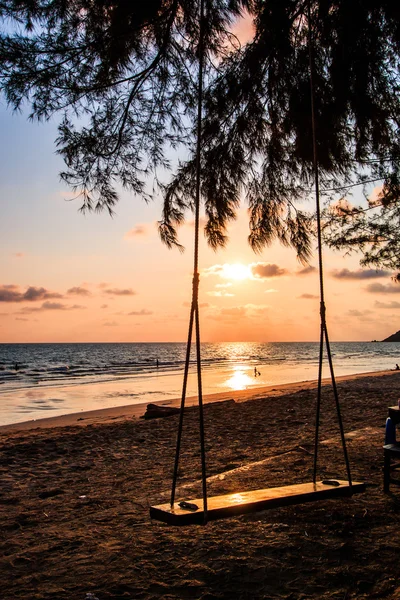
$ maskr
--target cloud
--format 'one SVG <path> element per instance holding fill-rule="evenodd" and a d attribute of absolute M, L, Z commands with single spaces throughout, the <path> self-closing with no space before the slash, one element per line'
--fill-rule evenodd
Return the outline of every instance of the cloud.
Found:
<path fill-rule="evenodd" d="M 141 309 L 140 311 L 132 311 L 128 313 L 127 312 L 128 316 L 146 316 L 151 315 L 154 313 L 151 311 L 149 311 L 145 309 Z"/>
<path fill-rule="evenodd" d="M 18 321 L 29 322 L 29 319 L 21 317 L 16 317 L 15 320 Z"/>
<path fill-rule="evenodd" d="M 100 289 L 102 289 L 107 288 L 110 284 L 106 282 L 101 282 L 96 286 Z"/>
<path fill-rule="evenodd" d="M 127 289 L 111 288 L 104 290 L 104 293 L 109 295 L 124 296 L 131 296 L 136 295 L 136 292 L 131 289 L 132 288 Z"/>
<path fill-rule="evenodd" d="M 253 319 L 258 318 L 271 308 L 269 305 L 258 305 L 249 303 L 249 304 L 226 308 L 222 308 L 214 314 L 209 316 L 209 318 L 216 320 L 237 321 L 238 319 L 253 318 Z"/>
<path fill-rule="evenodd" d="M 351 309 L 346 313 L 350 316 L 361 317 L 363 317 L 371 314 L 372 311 L 368 310 L 360 311 L 356 309 Z"/>
<path fill-rule="evenodd" d="M 215 285 L 216 288 L 225 288 L 232 287 L 233 284 L 229 282 L 228 283 L 224 283 L 218 284 Z"/>
<path fill-rule="evenodd" d="M 148 229 L 147 225 L 142 224 L 138 224 L 130 230 L 124 234 L 124 235 L 123 239 L 128 240 L 135 238 L 140 237 L 146 236 L 148 233 Z"/>
<path fill-rule="evenodd" d="M 391 273 L 387 271 L 378 269 L 359 269 L 356 271 L 351 271 L 345 267 L 344 269 L 331 271 L 331 276 L 337 279 L 359 280 L 370 279 L 374 279 L 378 278 L 389 277 Z"/>
<path fill-rule="evenodd" d="M 109 321 L 111 322 L 107 322 L 103 323 L 103 326 L 108 327 L 113 327 L 118 326 L 118 323 L 115 321 Z"/>
<path fill-rule="evenodd" d="M 313 294 L 305 293 L 299 296 L 298 297 L 298 298 L 303 299 L 317 299 L 320 297 L 318 296 Z"/>
<path fill-rule="evenodd" d="M 396 309 L 400 308 L 400 303 L 395 301 L 393 301 L 386 303 L 377 301 L 376 300 L 374 305 L 376 308 L 391 309 Z"/>
<path fill-rule="evenodd" d="M 270 288 L 264 291 L 266 292 L 263 293 L 276 293 L 279 291 L 273 288 Z"/>
<path fill-rule="evenodd" d="M 250 265 L 244 265 L 240 263 L 235 263 L 233 264 L 227 263 L 223 264 L 218 264 L 202 270 L 202 275 L 206 277 L 212 275 L 218 276 L 223 279 L 238 281 L 242 281 L 248 279 L 253 279 L 253 277 L 250 269 Z"/>
<path fill-rule="evenodd" d="M 237 306 L 239 307 L 225 308 L 221 309 L 220 314 L 224 316 L 228 316 L 241 317 L 245 316 L 246 312 L 246 308 L 243 306 Z"/>
<path fill-rule="evenodd" d="M 271 307 L 272 306 L 263 304 L 259 305 L 258 305 L 250 303 L 245 305 L 245 308 L 247 312 L 252 314 L 259 315 L 263 314 L 264 313 L 269 309 L 271 309 Z"/>
<path fill-rule="evenodd" d="M 222 276 L 224 265 L 220 265 L 218 264 L 202 270 L 202 275 L 206 277 L 210 275 L 217 275 Z"/>
<path fill-rule="evenodd" d="M 22 302 L 26 301 L 33 302 L 42 300 L 63 298 L 62 294 L 51 292 L 42 287 L 29 286 L 25 292 L 21 292 L 19 286 L 11 284 L 12 285 L 6 285 L 0 286 L 0 302 Z"/>
<path fill-rule="evenodd" d="M 83 287 L 79 287 L 75 286 L 77 287 L 73 287 L 67 290 L 67 294 L 71 295 L 86 296 L 90 296 L 91 294 L 91 292 L 85 288 Z"/>
<path fill-rule="evenodd" d="M 253 263 L 246 265 L 238 263 L 230 264 L 229 262 L 224 264 L 217 264 L 203 270 L 202 275 L 206 277 L 213 275 L 221 277 L 223 279 L 233 280 L 239 282 L 245 280 L 261 281 L 262 280 L 285 275 L 289 272 L 275 264 L 263 263 Z"/>
<path fill-rule="evenodd" d="M 11 255 L 17 258 L 21 258 L 25 256 L 25 254 L 21 252 L 18 252 L 14 253 Z"/>
<path fill-rule="evenodd" d="M 305 267 L 302 269 L 298 270 L 295 274 L 299 276 L 303 276 L 311 274 L 316 272 L 317 270 L 317 268 L 315 267 L 310 265 L 310 266 Z"/>
<path fill-rule="evenodd" d="M 275 264 L 263 263 L 257 263 L 250 265 L 251 272 L 255 279 L 263 279 L 277 277 L 285 275 L 289 272 L 286 269 L 282 268 Z"/>
<path fill-rule="evenodd" d="M 383 186 L 381 185 L 374 187 L 374 188 L 368 198 L 368 202 L 369 206 L 380 206 L 382 202 L 383 193 Z"/>
<path fill-rule="evenodd" d="M 234 297 L 235 295 L 231 293 L 229 293 L 224 290 L 221 290 L 217 291 L 213 291 L 207 292 L 208 295 L 216 297 Z"/>
<path fill-rule="evenodd" d="M 104 309 L 108 308 L 108 305 L 107 304 L 103 304 L 99 307 L 102 309 Z"/>
<path fill-rule="evenodd" d="M 338 216 L 342 216 L 347 214 L 354 208 L 352 204 L 345 198 L 341 197 L 338 201 L 332 203 L 329 208 L 329 212 L 333 215 Z"/>
<path fill-rule="evenodd" d="M 11 284 L 6 284 L 8 285 L 4 285 L 0 286 L 0 302 L 10 302 L 19 301 L 19 298 L 21 294 L 18 290 L 18 286 Z"/>
<path fill-rule="evenodd" d="M 396 284 L 392 284 L 385 285 L 378 283 L 373 283 L 369 285 L 365 288 L 368 292 L 372 293 L 393 294 L 400 293 L 400 285 Z"/>
<path fill-rule="evenodd" d="M 52 302 L 46 301 L 39 307 L 24 307 L 19 310 L 19 314 L 25 314 L 38 313 L 36 312 L 59 310 L 63 311 L 68 310 L 73 310 L 84 309 L 87 307 L 80 305 L 70 305 L 70 306 L 57 302 Z"/>
<path fill-rule="evenodd" d="M 67 306 L 61 303 L 55 302 L 44 302 L 41 307 L 42 310 L 67 310 Z"/>
<path fill-rule="evenodd" d="M 22 307 L 18 312 L 18 314 L 30 314 L 38 312 L 39 312 L 43 309 L 40 307 Z"/>
<path fill-rule="evenodd" d="M 30 286 L 23 295 L 23 300 L 36 301 L 46 299 L 54 299 L 63 298 L 63 295 L 58 293 L 49 292 L 44 288 L 39 288 Z"/>

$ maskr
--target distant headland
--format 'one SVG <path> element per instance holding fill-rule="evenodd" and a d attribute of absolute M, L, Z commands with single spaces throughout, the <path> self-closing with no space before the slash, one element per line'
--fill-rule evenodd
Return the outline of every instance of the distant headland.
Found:
<path fill-rule="evenodd" d="M 385 342 L 400 342 L 400 330 L 398 331 L 382 341 Z"/>

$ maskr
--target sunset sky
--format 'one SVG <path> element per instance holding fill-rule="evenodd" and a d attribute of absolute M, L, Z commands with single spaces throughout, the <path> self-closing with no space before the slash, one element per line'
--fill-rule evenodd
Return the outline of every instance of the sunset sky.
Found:
<path fill-rule="evenodd" d="M 12 114 L 2 101 L 0 105 L 0 124 L 2 135 L 0 170 L 1 201 L 0 342 L 73 342 L 186 341 L 191 292 L 193 237 L 193 221 L 180 228 L 180 239 L 187 249 L 184 254 L 166 248 L 158 238 L 156 223 L 161 213 L 161 199 L 147 206 L 141 198 L 122 192 L 114 219 L 105 214 L 81 215 L 79 200 L 70 201 L 72 194 L 58 178 L 64 162 L 55 153 L 56 123 L 36 124 L 28 122 L 25 114 Z M 202 237 L 200 251 L 200 293 L 202 341 L 314 341 L 319 337 L 319 307 L 316 257 L 306 270 L 297 262 L 295 252 L 277 244 L 256 256 L 247 245 L 248 225 L 246 208 L 243 204 L 237 221 L 230 227 L 230 242 L 226 248 L 215 253 L 207 247 Z M 341 254 L 324 250 L 326 300 L 329 332 L 332 341 L 383 339 L 399 329 L 400 301 L 400 286 L 393 283 L 388 272 L 360 269 L 357 256 L 344 258 Z"/>

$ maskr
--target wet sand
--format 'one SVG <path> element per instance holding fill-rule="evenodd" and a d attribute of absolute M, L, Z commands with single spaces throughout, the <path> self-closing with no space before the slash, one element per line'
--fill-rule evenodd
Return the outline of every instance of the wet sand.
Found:
<path fill-rule="evenodd" d="M 140 418 L 145 408 L 142 404 L 0 427 L 0 526 L 0 597 L 5 600 L 84 600 L 89 592 L 100 600 L 115 599 L 192 598 L 196 599 L 327 598 L 400 598 L 400 576 L 397 569 L 400 544 L 397 528 L 400 511 L 400 487 L 391 495 L 382 494 L 382 449 L 387 408 L 400 398 L 400 373 L 386 372 L 337 378 L 353 480 L 367 482 L 367 492 L 353 497 L 271 510 L 198 526 L 175 528 L 149 520 L 149 506 L 169 500 L 178 416 L 146 421 Z M 209 495 L 310 481 L 312 477 L 315 399 L 315 381 L 213 395 L 206 398 L 205 413 L 208 487 Z M 323 388 L 319 462 L 321 478 L 346 478 L 335 409 L 330 385 Z M 190 409 L 185 415 L 178 498 L 187 499 L 201 495 L 198 420 L 198 409 Z"/>
<path fill-rule="evenodd" d="M 129 405 L 86 411 L 64 415 L 31 420 L 7 425 L 0 425 L 0 433 L 17 430 L 30 430 L 38 428 L 45 428 L 79 426 L 84 426 L 97 423 L 107 423 L 142 417 L 146 411 L 147 402 Z M 265 386 L 236 391 L 229 390 L 224 392 L 205 395 L 203 399 L 204 404 L 230 400 L 237 402 L 242 402 L 262 397 L 267 398 L 279 396 L 302 389 L 316 389 L 317 382 L 313 380 L 285 384 Z M 393 371 L 380 371 L 360 374 L 337 376 L 336 381 L 352 380 L 362 378 L 387 376 Z M 170 400 L 153 400 L 153 404 L 160 404 L 164 406 L 179 407 L 181 403 L 180 397 Z M 185 401 L 185 406 L 190 407 L 198 404 L 197 396 L 188 396 Z M 330 379 L 322 379 L 324 386 L 330 385 Z"/>

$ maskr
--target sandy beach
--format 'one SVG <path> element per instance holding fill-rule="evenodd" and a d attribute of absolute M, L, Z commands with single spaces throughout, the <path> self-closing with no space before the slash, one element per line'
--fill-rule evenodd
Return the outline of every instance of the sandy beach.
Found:
<path fill-rule="evenodd" d="M 367 483 L 367 492 L 353 497 L 276 509 L 196 526 L 177 528 L 149 520 L 149 506 L 169 500 L 178 415 L 152 420 L 141 419 L 145 405 L 126 406 L 0 427 L 1 513 L 0 595 L 2 599 L 84 600 L 92 594 L 99 600 L 116 599 L 191 598 L 195 599 L 322 598 L 400 598 L 400 577 L 398 573 L 400 488 L 389 495 L 382 494 L 382 449 L 387 411 L 400 397 L 400 374 L 392 371 L 337 378 L 353 478 Z M 212 395 L 206 398 L 205 413 L 208 489 L 210 495 L 311 481 L 316 392 L 315 381 Z M 323 478 L 346 478 L 331 388 L 324 385 L 318 474 Z M 201 495 L 198 420 L 198 409 L 190 408 L 185 416 L 178 499 L 188 499 Z M 197 399 L 189 399 L 188 407 Z"/>

